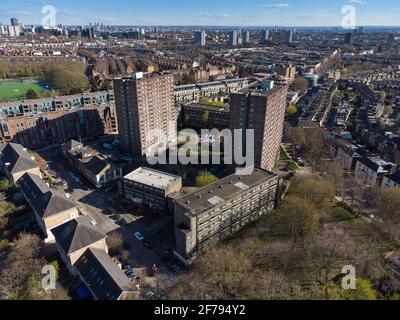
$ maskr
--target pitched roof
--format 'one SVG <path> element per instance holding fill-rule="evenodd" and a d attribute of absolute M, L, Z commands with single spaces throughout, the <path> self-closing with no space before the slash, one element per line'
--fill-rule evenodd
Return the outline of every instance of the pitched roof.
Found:
<path fill-rule="evenodd" d="M 83 144 L 82 143 L 72 139 L 69 141 L 65 143 L 67 150 L 79 149 L 79 148 L 83 147 Z"/>
<path fill-rule="evenodd" d="M 395 164 L 386 161 L 382 159 L 375 157 L 362 157 L 357 160 L 365 166 L 374 171 L 374 172 L 381 173 L 389 172 L 394 165 Z"/>
<path fill-rule="evenodd" d="M 88 287 L 92 290 L 98 300 L 115 300 L 119 298 L 123 292 L 132 291 L 132 287 L 128 278 L 120 268 L 116 265 L 108 254 L 103 250 L 91 248 L 88 248 L 78 260 L 75 264 L 76 268 Z"/>
<path fill-rule="evenodd" d="M 97 156 L 93 156 L 95 157 L 91 157 L 90 160 L 86 161 L 83 162 L 86 168 L 94 174 L 98 175 L 99 174 L 104 170 L 110 167 L 110 164 L 105 161 Z"/>
<path fill-rule="evenodd" d="M 14 173 L 26 171 L 34 168 L 38 168 L 40 166 L 36 162 L 23 146 L 19 144 L 11 143 L 7 143 L 6 145 L 2 145 L 0 149 L 1 153 L 0 157 L 3 164 L 8 164 L 7 169 L 10 173 Z"/>
<path fill-rule="evenodd" d="M 50 189 L 44 181 L 37 175 L 28 172 L 23 175 L 19 181 L 20 187 L 21 190 L 28 199 L 31 205 L 37 214 L 43 219 L 73 208 L 77 206 L 73 202 L 69 200 L 63 195 Z"/>
<path fill-rule="evenodd" d="M 61 246 L 66 254 L 70 254 L 88 246 L 94 243 L 106 238 L 106 235 L 100 231 L 98 227 L 92 225 L 90 219 L 86 216 L 81 216 L 77 218 L 69 221 L 51 230 L 54 235 L 57 243 L 57 244 Z"/>
<path fill-rule="evenodd" d="M 391 175 L 385 176 L 389 179 L 395 182 L 395 183 L 400 185 L 400 171 L 397 171 L 397 172 Z"/>

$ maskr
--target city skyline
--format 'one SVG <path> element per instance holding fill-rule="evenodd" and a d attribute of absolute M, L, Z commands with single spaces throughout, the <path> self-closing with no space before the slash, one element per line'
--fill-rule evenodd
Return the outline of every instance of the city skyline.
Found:
<path fill-rule="evenodd" d="M 396 0 L 371 1 L 357 0 L 327 1 L 321 2 L 313 0 L 307 0 L 300 3 L 293 0 L 279 1 L 252 0 L 245 2 L 221 0 L 216 3 L 210 0 L 185 2 L 181 0 L 164 1 L 154 0 L 134 4 L 126 0 L 120 0 L 114 1 L 112 6 L 104 0 L 79 2 L 75 0 L 69 1 L 54 1 L 50 2 L 38 0 L 17 0 L 0 8 L 0 23 L 8 24 L 11 17 L 18 18 L 20 22 L 27 24 L 40 24 L 43 16 L 42 7 L 46 5 L 53 5 L 57 11 L 56 20 L 57 24 L 72 25 L 88 24 L 90 22 L 98 22 L 108 25 L 152 25 L 185 26 L 189 25 L 204 26 L 284 26 L 292 27 L 314 26 L 340 26 L 343 17 L 342 8 L 346 5 L 353 5 L 356 10 L 357 26 L 400 26 L 400 6 Z M 91 14 L 96 7 L 96 15 Z"/>

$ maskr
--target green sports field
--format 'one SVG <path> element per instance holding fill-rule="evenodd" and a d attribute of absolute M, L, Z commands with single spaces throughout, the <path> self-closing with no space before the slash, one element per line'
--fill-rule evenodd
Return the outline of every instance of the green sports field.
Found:
<path fill-rule="evenodd" d="M 30 89 L 35 90 L 39 95 L 45 90 L 37 83 L 33 82 L 0 82 L 0 102 L 5 102 L 10 101 L 21 100 L 26 98 L 26 92 Z"/>

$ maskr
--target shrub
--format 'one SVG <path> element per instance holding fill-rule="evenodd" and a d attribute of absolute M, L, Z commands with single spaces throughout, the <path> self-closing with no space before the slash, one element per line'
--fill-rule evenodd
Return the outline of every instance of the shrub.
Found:
<path fill-rule="evenodd" d="M 218 178 L 211 174 L 212 173 L 205 172 L 207 173 L 202 173 L 198 176 L 196 178 L 196 187 L 205 187 L 213 183 L 218 181 Z"/>
<path fill-rule="evenodd" d="M 6 239 L 4 239 L 0 241 L 0 253 L 8 252 L 10 249 L 9 241 Z"/>

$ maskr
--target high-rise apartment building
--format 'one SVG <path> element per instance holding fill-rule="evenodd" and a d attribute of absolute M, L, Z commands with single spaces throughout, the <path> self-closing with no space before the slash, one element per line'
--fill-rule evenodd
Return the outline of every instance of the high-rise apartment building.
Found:
<path fill-rule="evenodd" d="M 244 36 L 243 43 L 246 45 L 250 44 L 250 31 L 245 31 Z"/>
<path fill-rule="evenodd" d="M 269 30 L 262 30 L 260 34 L 260 42 L 263 43 L 267 42 L 269 39 Z"/>
<path fill-rule="evenodd" d="M 245 133 L 246 129 L 254 129 L 254 164 L 266 170 L 272 170 L 274 167 L 279 156 L 281 139 L 282 138 L 284 118 L 287 102 L 287 85 L 275 86 L 271 81 L 269 86 L 263 86 L 259 88 L 247 88 L 230 96 L 230 130 L 243 129 L 243 134 L 242 141 L 234 141 L 234 148 L 242 146 L 242 150 L 246 150 L 246 144 L 251 142 L 246 141 L 246 137 Z"/>
<path fill-rule="evenodd" d="M 293 37 L 294 31 L 292 30 L 287 30 L 285 33 L 285 43 L 287 44 L 291 44 L 293 41 Z"/>
<path fill-rule="evenodd" d="M 11 25 L 12 26 L 19 26 L 19 22 L 17 18 L 12 18 L 10 19 Z"/>
<path fill-rule="evenodd" d="M 196 45 L 201 46 L 205 46 L 206 44 L 206 35 L 205 31 L 197 31 L 199 32 L 195 32 L 194 40 Z"/>
<path fill-rule="evenodd" d="M 165 73 L 135 73 L 132 77 L 114 79 L 114 87 L 116 108 L 120 145 L 122 149 L 136 157 L 143 157 L 156 141 L 156 137 L 150 137 L 150 131 L 156 129 L 166 137 L 165 145 L 176 140 L 176 115 L 174 105 L 174 81 L 173 74 L 164 72 Z"/>
<path fill-rule="evenodd" d="M 351 44 L 352 40 L 352 33 L 349 32 L 345 34 L 345 44 Z"/>
<path fill-rule="evenodd" d="M 234 30 L 229 33 L 228 45 L 231 47 L 235 47 L 237 45 L 238 35 L 237 31 L 235 30 Z"/>

